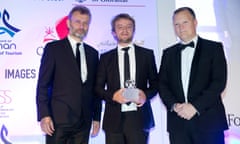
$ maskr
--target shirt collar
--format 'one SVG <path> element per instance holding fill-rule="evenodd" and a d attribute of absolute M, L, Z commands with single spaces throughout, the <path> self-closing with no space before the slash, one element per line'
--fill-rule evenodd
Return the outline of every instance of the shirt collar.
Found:
<path fill-rule="evenodd" d="M 68 40 L 69 40 L 72 47 L 76 47 L 76 44 L 79 43 L 80 43 L 82 47 L 83 43 L 84 42 L 78 42 L 75 40 L 69 35 L 68 36 Z"/>
<path fill-rule="evenodd" d="M 130 47 L 129 50 L 133 49 L 134 47 L 133 43 L 131 43 L 126 46 L 124 46 L 124 47 L 118 44 L 117 47 L 118 51 L 123 51 L 121 49 L 126 47 Z"/>
<path fill-rule="evenodd" d="M 187 42 L 180 41 L 180 43 L 185 44 L 187 44 L 191 42 L 192 40 L 194 43 L 194 48 L 195 48 L 198 40 L 198 36 L 196 35 L 193 39 Z"/>

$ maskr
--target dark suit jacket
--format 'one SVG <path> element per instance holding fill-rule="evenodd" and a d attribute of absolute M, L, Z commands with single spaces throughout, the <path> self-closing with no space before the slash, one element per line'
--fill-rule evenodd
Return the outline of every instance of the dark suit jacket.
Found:
<path fill-rule="evenodd" d="M 42 57 L 41 62 L 37 87 L 37 104 L 38 120 L 46 116 L 51 116 L 56 124 L 72 124 L 79 120 L 79 119 L 84 118 L 87 122 L 91 122 L 92 119 L 96 120 L 100 120 L 101 106 L 100 100 L 98 100 L 94 92 L 95 79 L 98 62 L 98 53 L 95 49 L 88 45 L 84 43 L 85 52 L 87 65 L 87 80 L 83 85 L 80 79 L 80 73 L 69 41 L 66 37 L 65 39 L 48 43 L 44 49 L 44 53 Z"/>
<path fill-rule="evenodd" d="M 222 102 L 221 95 L 224 89 L 226 84 L 227 74 L 227 67 L 222 44 L 217 42 L 206 40 L 199 37 L 193 59 L 192 64 L 190 75 L 189 87 L 188 92 L 188 99 L 191 104 L 196 108 L 200 115 L 195 115 L 192 120 L 196 125 L 196 130 L 205 131 L 221 131 L 227 129 L 227 123 L 225 114 L 225 110 Z M 184 96 L 181 79 L 181 49 L 179 43 L 171 47 L 166 49 L 163 53 L 162 60 L 159 73 L 159 92 L 162 99 L 167 108 L 167 128 L 169 132 L 177 132 L 182 130 L 184 125 L 185 120 L 179 117 L 175 112 L 171 111 L 172 107 L 174 103 L 184 103 Z"/>
<path fill-rule="evenodd" d="M 99 67 L 97 75 L 96 86 L 96 90 L 99 96 L 101 96 L 105 101 L 105 110 L 103 122 L 103 130 L 110 132 L 119 132 L 121 129 L 122 119 L 121 104 L 118 103 L 112 100 L 114 92 L 120 89 L 120 79 L 118 59 L 117 49 L 113 49 L 113 50 L 101 55 Z M 151 98 L 156 95 L 157 91 L 157 71 L 153 51 L 135 45 L 136 69 L 136 87 L 143 90 L 147 97 L 147 101 L 142 107 L 138 108 L 137 112 L 136 123 L 141 126 L 142 129 L 151 129 L 154 125 L 154 120 L 152 111 L 150 103 Z M 106 85 L 106 90 L 105 88 Z"/>

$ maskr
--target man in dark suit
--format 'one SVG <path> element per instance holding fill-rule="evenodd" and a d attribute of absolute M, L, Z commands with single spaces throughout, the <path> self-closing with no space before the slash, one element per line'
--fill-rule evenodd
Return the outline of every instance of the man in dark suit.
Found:
<path fill-rule="evenodd" d="M 224 144 L 224 130 L 228 129 L 225 113 L 224 104 L 223 106 L 221 95 L 226 86 L 227 74 L 227 66 L 224 54 L 223 45 L 220 43 L 204 39 L 198 36 L 196 32 L 197 22 L 194 11 L 188 7 L 183 7 L 176 10 L 173 15 L 173 24 L 176 35 L 180 38 L 180 42 L 164 50 L 159 73 L 159 92 L 164 104 L 166 105 L 167 111 L 167 131 L 168 129 L 171 144 Z"/>
<path fill-rule="evenodd" d="M 87 144 L 88 142 L 91 126 L 93 123 L 93 128 L 92 135 L 96 135 L 98 133 L 100 125 L 101 105 L 100 99 L 95 95 L 94 90 L 96 73 L 98 62 L 98 52 L 92 47 L 83 42 L 83 39 L 87 33 L 91 19 L 91 14 L 88 8 L 81 6 L 76 6 L 70 11 L 67 22 L 67 25 L 69 29 L 69 33 L 67 37 L 63 39 L 49 43 L 45 47 L 41 62 L 37 87 L 37 106 L 38 118 L 42 131 L 46 133 L 46 144 Z"/>
<path fill-rule="evenodd" d="M 105 132 L 106 140 L 106 144 L 147 144 L 150 128 L 154 127 L 154 119 L 150 103 L 150 99 L 156 95 L 157 91 L 157 72 L 154 55 L 152 50 L 135 45 L 132 41 L 135 30 L 135 20 L 127 14 L 119 14 L 112 19 L 112 33 L 118 43 L 117 48 L 114 49 L 101 55 L 100 60 L 96 83 L 96 90 L 98 95 L 105 100 L 105 110 L 103 122 L 103 128 Z M 127 53 L 129 57 L 130 73 L 130 78 L 127 79 L 135 82 L 136 91 L 130 96 L 137 96 L 136 100 L 131 100 L 125 97 L 124 93 L 126 92 L 124 76 L 125 78 L 124 70 L 126 70 L 124 62 L 124 55 Z"/>

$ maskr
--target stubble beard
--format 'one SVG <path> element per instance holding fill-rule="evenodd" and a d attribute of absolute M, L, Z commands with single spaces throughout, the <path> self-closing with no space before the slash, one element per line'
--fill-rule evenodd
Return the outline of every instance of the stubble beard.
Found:
<path fill-rule="evenodd" d="M 125 39 L 119 39 L 119 43 L 126 43 L 127 44 L 132 42 L 133 37 L 129 38 L 124 40 Z"/>

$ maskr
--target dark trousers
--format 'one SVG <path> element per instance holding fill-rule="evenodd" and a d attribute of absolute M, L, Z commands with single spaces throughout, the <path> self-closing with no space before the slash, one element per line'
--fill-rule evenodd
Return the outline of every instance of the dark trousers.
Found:
<path fill-rule="evenodd" d="M 197 131 L 197 130 L 194 125 L 191 121 L 186 121 L 185 126 L 183 130 L 178 132 L 173 132 L 169 133 L 170 143 L 171 144 L 224 144 L 224 133 L 223 131 L 207 132 Z"/>
<path fill-rule="evenodd" d="M 46 144 L 88 144 L 89 138 L 90 128 L 91 124 L 86 124 L 85 122 L 81 121 L 80 121 L 75 124 L 71 125 L 57 125 L 55 126 L 55 130 L 53 136 L 46 135 Z"/>
<path fill-rule="evenodd" d="M 142 127 L 136 118 L 136 113 L 134 112 L 126 112 L 122 114 L 124 115 L 123 116 L 122 131 L 120 132 L 115 133 L 111 132 L 107 132 L 105 131 L 106 140 L 106 144 L 147 144 L 148 142 L 148 140 L 149 132 L 140 128 Z"/>

